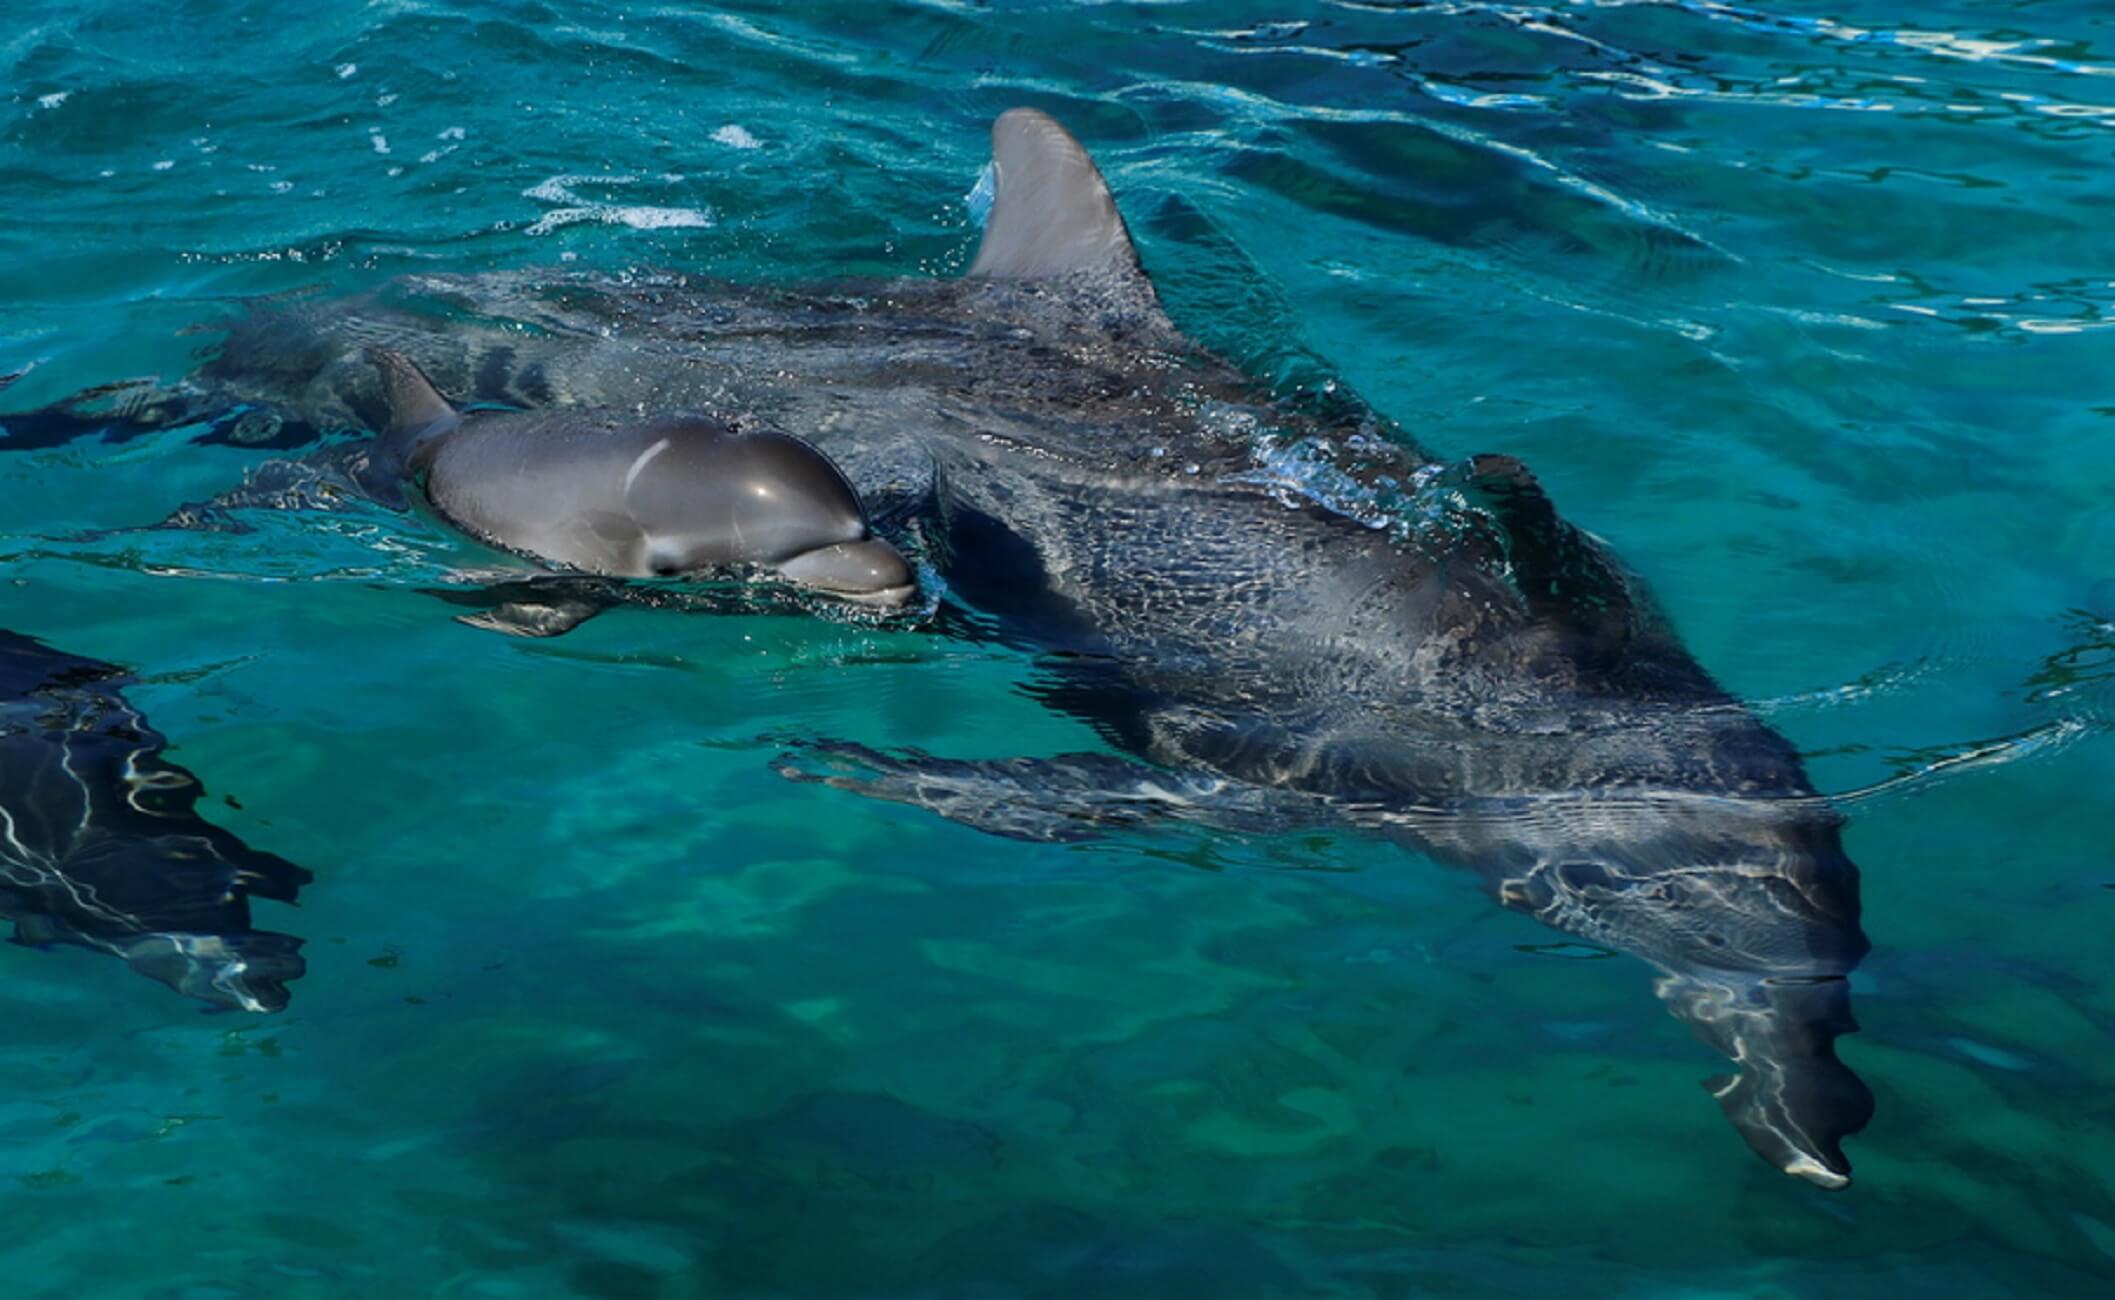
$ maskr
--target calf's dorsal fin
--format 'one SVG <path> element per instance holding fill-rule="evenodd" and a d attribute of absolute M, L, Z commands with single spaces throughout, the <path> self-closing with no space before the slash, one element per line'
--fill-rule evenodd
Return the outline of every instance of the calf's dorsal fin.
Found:
<path fill-rule="evenodd" d="M 969 276 L 1001 278 L 1044 278 L 1086 271 L 1103 271 L 1143 276 L 1129 234 L 1097 167 L 1079 143 L 1049 115 L 1031 108 L 1015 108 L 999 116 L 992 127 L 992 161 L 995 196 Z"/>
<path fill-rule="evenodd" d="M 401 352 L 371 346 L 366 355 L 379 373 L 391 423 L 383 432 L 384 440 L 416 442 L 431 429 L 456 420 L 456 412 L 414 362 Z"/>
<path fill-rule="evenodd" d="M 401 508 L 405 502 L 401 483 L 421 447 L 460 425 L 460 416 L 413 361 L 400 352 L 371 346 L 365 356 L 377 368 L 389 419 L 379 437 L 358 458 L 351 469 L 356 480 L 367 493 L 390 508 Z"/>

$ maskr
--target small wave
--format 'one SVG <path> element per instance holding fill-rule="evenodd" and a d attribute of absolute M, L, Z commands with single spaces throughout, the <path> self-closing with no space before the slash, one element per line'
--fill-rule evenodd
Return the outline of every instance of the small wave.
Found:
<path fill-rule="evenodd" d="M 1768 13 L 1714 0 L 1659 0 L 1697 15 L 1757 30 L 1825 39 L 1847 44 L 1891 46 L 1918 53 L 1971 62 L 2005 64 L 2090 77 L 2115 77 L 2115 64 L 2096 63 L 2041 53 L 2064 43 L 2027 36 L 2005 39 L 1926 29 L 1904 28 L 1865 28 L 1831 18 Z M 1614 7 L 1636 2 L 1632 0 L 1579 0 L 1590 7 Z"/>
<path fill-rule="evenodd" d="M 1565 166 L 1537 150 L 1458 123 L 1401 110 L 1293 104 L 1257 92 L 1227 85 L 1183 81 L 1157 80 L 1126 85 L 1111 92 L 1111 98 L 1189 99 L 1226 108 L 1251 127 L 1301 122 L 1397 125 L 1436 134 L 1475 150 L 1512 159 L 1558 186 L 1628 218 L 1665 231 L 1696 247 L 1707 249 L 1732 263 L 1741 259 L 1687 227 L 1672 214 L 1626 196 Z"/>
<path fill-rule="evenodd" d="M 1919 793 L 1942 780 L 1968 773 L 2059 753 L 2085 736 L 2093 727 L 2084 719 L 2066 717 L 2014 734 L 1956 746 L 1926 748 L 1897 755 L 1898 772 L 1886 779 L 1834 796 L 1835 802 L 1845 805 L 1860 804 L 1908 793 Z"/>

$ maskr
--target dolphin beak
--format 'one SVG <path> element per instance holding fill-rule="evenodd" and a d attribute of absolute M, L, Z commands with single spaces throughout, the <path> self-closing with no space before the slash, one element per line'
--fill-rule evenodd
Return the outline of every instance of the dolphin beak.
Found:
<path fill-rule="evenodd" d="M 854 604 L 870 607 L 891 609 L 900 607 L 907 603 L 915 592 L 915 584 L 903 584 L 867 592 L 849 593 L 833 593 L 842 599 Z"/>
<path fill-rule="evenodd" d="M 871 537 L 860 541 L 834 544 L 801 553 L 775 566 L 781 575 L 796 583 L 863 605 L 888 608 L 902 605 L 916 589 L 912 568 L 898 550 L 886 541 Z"/>

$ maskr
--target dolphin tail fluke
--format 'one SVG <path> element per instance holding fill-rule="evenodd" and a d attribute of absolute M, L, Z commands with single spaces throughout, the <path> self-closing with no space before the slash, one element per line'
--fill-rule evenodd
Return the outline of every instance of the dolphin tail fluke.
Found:
<path fill-rule="evenodd" d="M 1842 1150 L 1843 1139 L 1865 1128 L 1874 1111 L 1874 1097 L 1863 1080 L 1836 1056 L 1835 1039 L 1859 1028 L 1850 1011 L 1848 981 L 1841 977 L 1789 980 L 1683 975 L 1663 978 L 1658 989 L 1675 1015 L 1738 1065 L 1741 1071 L 1706 1083 L 1730 1121 L 1757 1154 L 1786 1173 L 1831 1190 L 1849 1185 L 1852 1165 Z"/>
<path fill-rule="evenodd" d="M 1015 108 L 1001 115 L 992 126 L 992 179 L 995 196 L 969 276 L 1001 278 L 1046 278 L 1082 272 L 1104 272 L 1143 278 L 1130 236 L 1096 165 L 1077 141 L 1051 117 L 1035 109 Z"/>

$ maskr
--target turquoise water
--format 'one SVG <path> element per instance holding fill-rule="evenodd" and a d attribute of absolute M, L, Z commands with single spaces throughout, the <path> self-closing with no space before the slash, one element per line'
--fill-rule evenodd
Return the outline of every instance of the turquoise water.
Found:
<path fill-rule="evenodd" d="M 1791 737 L 1849 812 L 1875 950 L 1857 976 L 1863 1032 L 1841 1046 L 1879 1096 L 1849 1192 L 1819 1193 L 1752 1159 L 1696 1084 L 1723 1067 L 1659 1007 L 1641 964 L 1582 956 L 1447 872 L 1360 837 L 1141 836 L 1073 847 L 1021 845 L 775 776 L 768 733 L 799 729 L 962 756 L 1063 752 L 1091 737 L 1023 695 L 1025 655 L 852 623 L 620 610 L 547 644 L 470 631 L 422 594 L 459 545 L 417 521 L 372 514 L 286 519 L 260 535 L 60 540 L 150 520 L 229 485 L 265 453 L 163 435 L 0 452 L 0 625 L 138 670 L 130 695 L 210 788 L 209 817 L 317 873 L 297 912 L 260 903 L 258 923 L 307 935 L 310 970 L 278 1017 L 218 1016 L 85 952 L 0 949 L 0 1237 L 12 1294 L 42 1297 L 1626 1296 L 1635 1297 L 2096 1296 L 2115 1283 L 2115 884 L 2107 793 L 2115 779 L 2115 17 L 2093 3 L 1074 5 L 348 4 L 8 2 L 0 34 L 0 374 L 35 364 L 3 399 L 12 411 L 111 379 L 184 373 L 229 299 L 438 269 L 675 267 L 745 280 L 959 271 L 990 117 L 1019 102 L 1056 112 L 1097 152 L 1177 320 L 1267 375 L 1337 375 L 1444 455 L 1508 451 L 1653 582 L 1699 660 Z"/>

